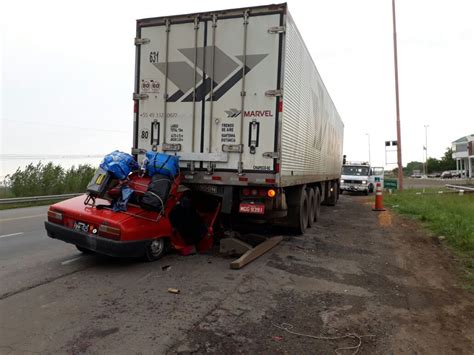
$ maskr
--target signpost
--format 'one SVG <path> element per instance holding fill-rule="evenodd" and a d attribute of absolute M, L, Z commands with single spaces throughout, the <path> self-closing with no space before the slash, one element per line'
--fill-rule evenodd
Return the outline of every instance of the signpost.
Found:
<path fill-rule="evenodd" d="M 384 179 L 384 188 L 387 189 L 396 190 L 398 188 L 398 184 L 396 179 Z"/>

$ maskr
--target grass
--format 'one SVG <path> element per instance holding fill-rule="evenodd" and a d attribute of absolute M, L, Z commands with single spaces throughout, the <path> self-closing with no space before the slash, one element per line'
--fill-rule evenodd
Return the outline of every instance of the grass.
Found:
<path fill-rule="evenodd" d="M 420 221 L 425 227 L 433 232 L 437 237 L 444 236 L 446 242 L 460 259 L 464 265 L 466 270 L 466 277 L 469 289 L 474 290 L 474 194 L 466 194 L 461 196 L 456 193 L 447 193 L 439 194 L 437 189 L 425 189 L 425 194 L 419 194 L 420 190 L 407 190 L 390 195 L 386 194 L 384 197 L 384 201 L 388 207 L 401 214 L 407 215 Z"/>

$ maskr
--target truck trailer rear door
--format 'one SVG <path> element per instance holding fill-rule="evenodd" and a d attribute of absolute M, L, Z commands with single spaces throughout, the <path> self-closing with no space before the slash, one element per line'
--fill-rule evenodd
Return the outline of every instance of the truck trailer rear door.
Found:
<path fill-rule="evenodd" d="M 141 149 L 174 152 L 182 157 L 183 167 L 192 162 L 194 169 L 257 171 L 273 171 L 277 124 L 278 120 L 282 34 L 283 13 L 255 14 L 242 10 L 239 14 L 225 15 L 219 13 L 190 17 L 186 20 L 166 19 L 156 22 L 139 22 L 137 33 L 137 91 L 134 96 L 137 101 L 136 147 Z"/>

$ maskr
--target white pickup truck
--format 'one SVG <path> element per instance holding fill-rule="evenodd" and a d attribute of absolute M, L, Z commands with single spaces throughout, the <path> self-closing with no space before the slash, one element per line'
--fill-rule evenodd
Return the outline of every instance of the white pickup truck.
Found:
<path fill-rule="evenodd" d="M 340 185 L 341 194 L 345 191 L 356 192 L 362 192 L 367 195 L 373 192 L 376 183 L 379 182 L 383 185 L 384 175 L 384 167 L 372 167 L 366 163 L 349 163 L 344 165 L 343 164 Z"/>

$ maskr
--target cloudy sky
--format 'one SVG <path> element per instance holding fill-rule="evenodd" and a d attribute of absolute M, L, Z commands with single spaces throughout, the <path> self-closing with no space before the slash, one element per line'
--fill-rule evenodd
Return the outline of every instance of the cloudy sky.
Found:
<path fill-rule="evenodd" d="M 99 163 L 99 156 L 116 149 L 130 151 L 132 143 L 132 126 L 135 19 L 142 18 L 264 4 L 269 2 L 242 0 L 111 1 L 85 0 L 79 2 L 46 0 L 38 1 L 18 0 L 0 3 L 1 35 L 0 60 L 1 65 L 0 178 L 33 160 L 41 157 L 45 161 L 64 155 L 81 157 L 57 160 L 67 165 L 83 162 Z M 289 0 L 289 8 L 345 125 L 344 151 L 351 160 L 368 160 L 368 133 L 370 137 L 372 164 L 385 165 L 384 140 L 396 140 L 396 129 L 391 6 L 391 0 Z M 424 125 L 428 125 L 428 151 L 430 156 L 440 157 L 453 140 L 474 132 L 474 0 L 397 0 L 397 14 L 403 162 L 422 160 L 425 131 Z"/>

